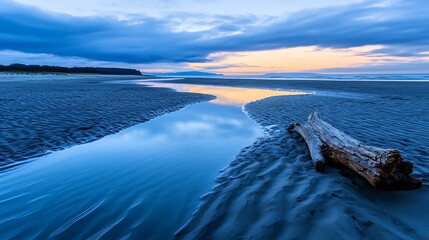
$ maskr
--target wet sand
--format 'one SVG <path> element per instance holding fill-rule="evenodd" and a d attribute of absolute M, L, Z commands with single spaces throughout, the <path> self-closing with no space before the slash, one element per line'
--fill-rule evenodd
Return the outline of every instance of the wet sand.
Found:
<path fill-rule="evenodd" d="M 182 93 L 164 88 L 150 88 L 143 85 L 131 84 L 127 81 L 144 78 L 132 76 L 69 75 L 0 74 L 0 130 L 0 171 L 22 163 L 26 160 L 75 145 L 90 142 L 166 113 L 177 110 L 189 104 L 213 99 L 214 97 L 206 95 L 189 93 Z"/>
<path fill-rule="evenodd" d="M 220 175 L 213 190 L 204 196 L 199 208 L 187 224 L 176 235 L 176 239 L 357 239 L 429 239 L 429 225 L 427 218 L 429 211 L 429 157 L 429 83 L 383 82 L 350 82 L 238 80 L 212 79 L 185 79 L 177 82 L 199 84 L 306 90 L 314 91 L 313 95 L 291 96 L 277 96 L 249 103 L 244 107 L 249 116 L 265 128 L 265 135 L 252 145 L 244 149 L 240 153 Z M 406 192 L 388 192 L 375 189 L 353 173 L 347 170 L 328 167 L 324 174 L 315 171 L 305 144 L 287 131 L 287 126 L 293 121 L 305 121 L 306 117 L 315 110 L 319 110 L 324 118 L 336 127 L 368 144 L 386 148 L 398 148 L 405 158 L 415 164 L 415 176 L 423 179 L 424 186 L 418 190 Z"/>
<path fill-rule="evenodd" d="M 177 233 L 176 239 L 409 239 L 429 239 L 429 225 L 427 218 L 429 211 L 429 157 L 429 82 L 359 82 L 221 79 L 183 79 L 170 82 L 235 87 L 248 87 L 313 92 L 309 95 L 271 97 L 249 103 L 244 108 L 247 114 L 265 130 L 265 135 L 241 151 L 221 173 L 214 188 L 202 198 L 201 204 L 192 217 Z M 125 83 L 124 79 L 77 78 L 66 80 L 61 77 L 64 81 L 41 79 L 30 81 L 0 81 L 2 120 L 0 124 L 3 133 L 0 139 L 0 157 L 3 161 L 3 168 L 12 166 L 17 162 L 69 146 L 94 140 L 194 102 L 214 99 L 208 95 L 176 92 L 165 88 L 149 88 L 143 85 Z M 286 131 L 287 126 L 294 121 L 304 121 L 309 114 L 318 109 L 324 118 L 336 127 L 370 145 L 399 149 L 405 158 L 415 164 L 415 176 L 423 179 L 423 188 L 408 192 L 389 192 L 377 190 L 349 171 L 330 167 L 323 173 L 317 173 L 314 169 L 305 143 Z"/>

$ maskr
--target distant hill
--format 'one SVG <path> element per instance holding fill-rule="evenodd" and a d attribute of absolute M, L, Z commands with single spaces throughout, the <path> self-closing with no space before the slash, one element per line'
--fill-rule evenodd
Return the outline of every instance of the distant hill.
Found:
<path fill-rule="evenodd" d="M 134 69 L 118 68 L 112 68 L 90 67 L 70 67 L 72 68 L 67 67 L 40 65 L 32 65 L 16 64 L 12 64 L 7 66 L 4 65 L 0 65 L 0 72 L 9 72 L 16 73 L 20 72 L 33 73 L 56 73 L 79 74 L 96 74 L 117 75 L 142 75 L 140 71 Z"/>
<path fill-rule="evenodd" d="M 225 76 L 223 74 L 219 74 L 207 72 L 195 71 L 186 71 L 184 72 L 166 72 L 150 73 L 151 75 L 163 77 L 221 77 Z"/>

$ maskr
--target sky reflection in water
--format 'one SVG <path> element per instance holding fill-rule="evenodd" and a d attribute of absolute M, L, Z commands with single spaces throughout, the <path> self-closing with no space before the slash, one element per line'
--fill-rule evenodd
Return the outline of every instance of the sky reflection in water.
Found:
<path fill-rule="evenodd" d="M 216 104 L 236 106 L 241 106 L 247 103 L 254 101 L 260 100 L 268 97 L 277 96 L 281 96 L 290 95 L 288 96 L 308 94 L 307 92 L 297 91 L 272 90 L 268 89 L 244 88 L 229 87 L 217 86 L 197 85 L 187 84 L 177 84 L 154 82 L 142 82 L 139 84 L 147 84 L 154 87 L 161 87 L 172 88 L 182 92 L 190 92 L 206 94 L 213 95 L 217 97 L 216 99 L 211 101 L 212 103 Z"/>
<path fill-rule="evenodd" d="M 198 205 L 200 196 L 208 192 L 214 185 L 214 181 L 219 171 L 225 167 L 243 147 L 251 144 L 261 133 L 259 127 L 244 115 L 240 107 L 203 103 L 199 103 L 109 136 L 88 144 L 80 145 L 42 157 L 11 171 L 0 174 L 0 239 L 7 239 L 13 237 L 25 239 L 38 237 L 44 239 L 49 237 L 60 238 L 84 238 L 106 236 L 111 239 L 123 237 L 139 239 L 168 239 L 191 215 Z"/>

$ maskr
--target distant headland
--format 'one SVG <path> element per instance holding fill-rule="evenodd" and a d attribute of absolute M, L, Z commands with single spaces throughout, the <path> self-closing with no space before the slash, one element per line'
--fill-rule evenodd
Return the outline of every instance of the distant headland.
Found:
<path fill-rule="evenodd" d="M 142 75 L 142 73 L 136 69 L 118 68 L 89 67 L 62 67 L 58 66 L 38 65 L 10 64 L 12 65 L 0 65 L 0 72 L 21 73 L 53 73 L 76 74 L 96 74 L 117 75 Z"/>

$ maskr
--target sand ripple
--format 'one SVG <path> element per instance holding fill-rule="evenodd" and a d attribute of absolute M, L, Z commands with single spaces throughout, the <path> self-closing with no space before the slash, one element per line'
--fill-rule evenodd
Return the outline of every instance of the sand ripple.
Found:
<path fill-rule="evenodd" d="M 371 89 L 364 95 L 353 95 L 346 97 L 342 94 L 321 94 L 302 96 L 273 97 L 248 104 L 246 109 L 251 117 L 266 128 L 266 135 L 250 146 L 242 150 L 235 160 L 222 172 L 218 179 L 218 185 L 209 193 L 203 197 L 201 205 L 190 220 L 176 235 L 176 239 L 429 239 L 429 224 L 427 220 L 429 193 L 428 181 L 429 177 L 429 113 L 427 88 L 414 88 L 410 87 L 396 88 L 387 86 L 383 91 Z M 286 131 L 287 125 L 294 121 L 304 121 L 308 115 L 316 109 L 332 124 L 366 143 L 381 147 L 392 147 L 401 150 L 405 158 L 415 163 L 415 176 L 423 179 L 424 185 L 421 189 L 409 192 L 390 192 L 375 190 L 352 172 L 329 167 L 325 173 L 318 173 L 314 169 L 305 143 Z"/>
<path fill-rule="evenodd" d="M 176 92 L 168 89 L 152 88 L 134 84 L 107 83 L 106 79 L 111 81 L 117 79 L 110 77 L 87 77 L 65 76 L 60 79 L 57 75 L 54 80 L 46 79 L 42 80 L 22 81 L 22 75 L 9 75 L 6 81 L 0 81 L 0 171 L 21 164 L 25 160 L 39 156 L 74 145 L 89 142 L 169 112 L 177 110 L 191 103 L 214 99 L 210 96 L 198 94 Z"/>

